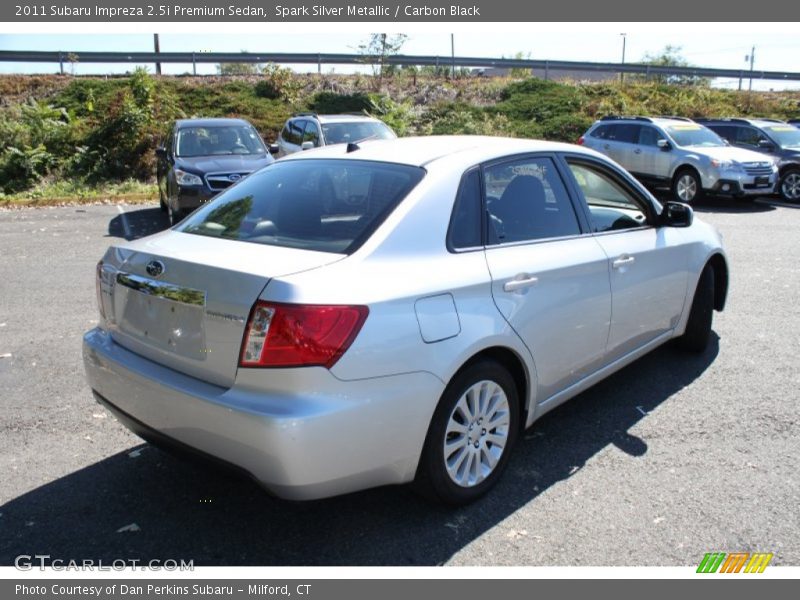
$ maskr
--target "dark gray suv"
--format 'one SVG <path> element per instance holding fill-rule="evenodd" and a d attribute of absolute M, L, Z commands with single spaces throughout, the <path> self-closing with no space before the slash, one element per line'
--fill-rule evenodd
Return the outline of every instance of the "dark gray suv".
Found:
<path fill-rule="evenodd" d="M 771 119 L 722 118 L 695 119 L 712 130 L 732 145 L 767 154 L 775 160 L 779 168 L 779 182 L 776 190 L 786 201 L 800 202 L 800 129 L 787 122 Z"/>

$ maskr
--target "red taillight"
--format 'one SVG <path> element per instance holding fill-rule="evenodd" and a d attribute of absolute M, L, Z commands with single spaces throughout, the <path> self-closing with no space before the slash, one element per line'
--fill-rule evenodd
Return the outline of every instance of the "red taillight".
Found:
<path fill-rule="evenodd" d="M 580 136 L 577 141 L 577 145 L 583 145 L 584 143 L 584 136 Z"/>
<path fill-rule="evenodd" d="M 331 368 L 349 347 L 359 332 L 368 314 L 368 308 L 363 306 L 285 304 L 258 301 L 251 311 L 241 349 L 240 367 L 275 367 L 320 366 Z"/>

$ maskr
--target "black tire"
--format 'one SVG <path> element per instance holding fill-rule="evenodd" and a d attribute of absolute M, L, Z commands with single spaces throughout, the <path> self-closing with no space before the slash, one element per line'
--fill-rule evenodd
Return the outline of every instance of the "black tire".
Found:
<path fill-rule="evenodd" d="M 487 492 L 496 484 L 506 467 L 520 428 L 520 416 L 518 392 L 513 378 L 503 366 L 491 360 L 481 360 L 467 367 L 457 374 L 445 389 L 431 421 L 423 449 L 414 484 L 415 490 L 430 499 L 452 505 L 466 504 L 475 500 Z M 507 411 L 503 405 L 502 395 L 495 391 L 484 407 L 498 406 L 502 409 L 485 415 L 490 424 L 505 423 L 507 418 L 507 426 L 488 428 L 478 420 L 479 410 L 475 410 L 474 432 L 468 420 L 464 422 L 465 433 L 447 433 L 448 425 L 464 414 L 456 411 L 456 407 L 470 389 L 478 388 L 485 384 L 490 391 L 495 385 L 505 396 Z M 473 464 L 476 472 L 481 471 L 480 479 L 460 486 L 448 472 L 444 446 L 446 439 L 453 440 L 458 447 L 448 455 L 452 462 L 466 467 L 463 475 L 470 478 Z M 490 452 L 494 456 L 500 450 L 493 467 L 487 462 Z M 504 445 L 495 444 L 488 438 L 495 437 L 504 438 Z M 484 468 L 490 469 L 488 473 L 483 473 Z M 464 455 L 460 462 L 457 457 Z"/>
<path fill-rule="evenodd" d="M 702 185 L 699 175 L 694 169 L 686 167 L 679 170 L 675 175 L 672 182 L 671 190 L 673 195 L 677 201 L 689 204 L 701 198 L 703 194 Z"/>
<path fill-rule="evenodd" d="M 709 342 L 713 318 L 715 283 L 714 271 L 712 265 L 706 265 L 699 278 L 689 315 L 685 332 L 681 337 L 677 338 L 677 344 L 680 349 L 690 352 L 701 353 L 705 351 Z"/>
<path fill-rule="evenodd" d="M 782 199 L 791 202 L 800 202 L 800 169 L 789 169 L 781 175 L 780 181 L 778 187 L 778 191 Z"/>

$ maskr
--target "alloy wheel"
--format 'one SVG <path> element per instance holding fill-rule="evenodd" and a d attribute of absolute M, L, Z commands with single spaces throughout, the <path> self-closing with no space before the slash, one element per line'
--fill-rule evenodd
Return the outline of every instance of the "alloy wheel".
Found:
<path fill-rule="evenodd" d="M 469 387 L 462 395 L 452 411 L 448 420 L 443 444 L 445 465 L 449 477 L 457 485 L 463 487 L 472 487 L 481 483 L 494 471 L 508 443 L 511 419 L 509 401 L 502 387 L 496 382 L 489 380 L 482 380 Z"/>
<path fill-rule="evenodd" d="M 697 194 L 697 181 L 691 174 L 682 174 L 678 180 L 676 186 L 676 194 L 681 201 L 686 202 L 691 202 Z"/>
<path fill-rule="evenodd" d="M 800 172 L 792 172 L 785 176 L 781 183 L 781 193 L 785 199 L 795 201 L 800 200 Z"/>

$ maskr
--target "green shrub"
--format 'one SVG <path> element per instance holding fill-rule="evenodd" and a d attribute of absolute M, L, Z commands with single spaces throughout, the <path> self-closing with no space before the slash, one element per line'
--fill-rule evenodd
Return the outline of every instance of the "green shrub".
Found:
<path fill-rule="evenodd" d="M 42 144 L 35 147 L 28 146 L 21 148 L 7 147 L 0 156 L 0 182 L 2 182 L 3 192 L 8 194 L 27 189 L 42 179 L 49 171 L 55 162 L 54 158 Z"/>
<path fill-rule="evenodd" d="M 321 114 L 359 113 L 376 109 L 370 95 L 362 92 L 351 94 L 339 94 L 327 91 L 323 91 L 315 94 L 309 104 L 309 109 Z"/>

